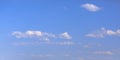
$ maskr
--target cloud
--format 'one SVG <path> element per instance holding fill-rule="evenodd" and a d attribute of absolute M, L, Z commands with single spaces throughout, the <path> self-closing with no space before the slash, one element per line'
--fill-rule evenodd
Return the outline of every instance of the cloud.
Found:
<path fill-rule="evenodd" d="M 113 55 L 113 52 L 109 51 L 96 51 L 98 52 L 93 52 L 93 54 L 104 55 Z"/>
<path fill-rule="evenodd" d="M 50 57 L 54 57 L 56 55 L 50 54 L 44 54 L 46 55 L 40 54 L 33 54 L 30 56 L 35 57 L 39 57 L 37 58 L 46 57 L 44 58 L 48 57 L 46 58 Z"/>
<path fill-rule="evenodd" d="M 101 29 L 92 33 L 86 34 L 87 37 L 100 38 L 104 38 L 106 36 L 120 36 L 120 29 L 119 29 L 115 31 L 103 28 L 101 28 Z"/>
<path fill-rule="evenodd" d="M 25 32 L 16 31 L 11 34 L 17 37 L 15 38 L 26 38 L 39 37 L 43 37 L 44 36 L 49 37 L 53 37 L 54 39 L 55 35 L 54 34 L 43 32 L 39 31 L 35 31 L 29 30 Z"/>
<path fill-rule="evenodd" d="M 54 54 L 29 54 L 23 53 L 19 53 L 15 55 L 20 56 L 25 56 L 26 57 L 27 56 L 35 58 L 51 58 L 57 56 Z"/>
<path fill-rule="evenodd" d="M 65 32 L 59 35 L 63 38 L 69 39 L 73 39 L 72 38 L 68 33 L 69 32 Z"/>
<path fill-rule="evenodd" d="M 89 43 L 84 45 L 83 44 L 83 48 L 92 48 L 101 47 L 103 45 L 99 43 Z"/>
<path fill-rule="evenodd" d="M 62 42 L 16 42 L 12 43 L 12 45 L 17 46 L 32 45 L 40 45 L 44 44 L 51 45 L 64 45 L 68 46 L 78 44 L 78 43 L 70 41 L 66 41 Z"/>
<path fill-rule="evenodd" d="M 43 42 L 39 43 L 40 42 L 14 42 L 11 44 L 15 46 L 19 46 L 30 45 L 38 45 L 43 44 Z"/>
<path fill-rule="evenodd" d="M 112 51 L 116 54 L 120 54 L 120 48 L 115 48 L 117 49 L 112 49 Z"/>
<path fill-rule="evenodd" d="M 82 7 L 88 10 L 88 11 L 95 12 L 100 10 L 101 8 L 93 4 L 87 3 L 80 6 Z"/>
<path fill-rule="evenodd" d="M 74 42 L 67 41 L 63 42 L 57 42 L 56 45 L 73 45 L 77 43 Z"/>
<path fill-rule="evenodd" d="M 52 44 L 57 45 L 73 45 L 78 43 L 76 43 L 71 41 L 70 39 L 72 39 L 72 37 L 67 33 L 69 32 L 65 32 L 60 34 L 55 34 L 46 32 L 38 31 L 29 30 L 24 32 L 19 31 L 15 31 L 11 34 L 17 38 L 22 39 L 26 38 L 29 39 L 37 39 L 37 40 L 30 42 L 32 41 L 23 42 L 25 41 L 21 42 L 16 42 L 12 43 L 12 45 L 19 46 L 20 46 L 23 45 L 21 46 L 28 45 L 36 45 L 47 44 L 54 45 Z M 57 41 L 57 39 L 64 39 L 66 40 Z M 69 40 L 69 41 L 67 40 L 68 38 Z"/>
<path fill-rule="evenodd" d="M 19 53 L 15 55 L 22 56 L 27 56 L 37 58 L 48 58 L 61 57 L 71 57 L 72 55 L 67 53 L 61 54 L 52 54 L 54 53 L 50 54 L 52 53 L 48 54 L 39 53 L 37 54 L 27 54 L 23 53 Z"/>
<path fill-rule="evenodd" d="M 48 41 L 49 43 L 50 39 L 57 38 L 61 38 L 61 37 L 65 39 L 72 39 L 72 37 L 67 33 L 69 32 L 65 32 L 61 34 L 55 34 L 46 32 L 38 31 L 29 30 L 25 32 L 17 31 L 15 31 L 11 34 L 17 38 L 37 38 L 41 40 Z M 59 37 L 59 35 L 60 35 L 60 36 Z"/>

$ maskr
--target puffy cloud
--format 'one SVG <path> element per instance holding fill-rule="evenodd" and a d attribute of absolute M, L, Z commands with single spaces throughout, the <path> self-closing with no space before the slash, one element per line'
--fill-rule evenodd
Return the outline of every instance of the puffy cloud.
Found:
<path fill-rule="evenodd" d="M 101 8 L 93 4 L 87 3 L 82 5 L 81 6 L 89 11 L 94 12 L 99 11 Z"/>
<path fill-rule="evenodd" d="M 40 31 L 26 31 L 25 35 L 26 33 L 26 36 L 30 37 L 35 36 L 40 37 L 44 34 Z"/>
<path fill-rule="evenodd" d="M 105 55 L 113 55 L 113 52 L 109 51 L 96 51 L 98 52 L 93 52 L 93 54 Z"/>
<path fill-rule="evenodd" d="M 104 38 L 106 36 L 120 36 L 120 29 L 119 29 L 115 31 L 103 28 L 101 28 L 101 29 L 95 32 L 87 34 L 86 36 L 88 37 L 99 38 Z"/>
<path fill-rule="evenodd" d="M 68 33 L 69 32 L 65 32 L 59 35 L 63 38 L 69 39 L 73 39 L 72 38 Z"/>

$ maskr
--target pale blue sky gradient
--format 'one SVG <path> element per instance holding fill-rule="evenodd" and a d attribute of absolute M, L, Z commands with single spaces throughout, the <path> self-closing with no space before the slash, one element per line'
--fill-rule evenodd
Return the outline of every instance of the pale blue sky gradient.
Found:
<path fill-rule="evenodd" d="M 105 0 L 107 1 L 101 0 L 102 1 L 94 0 L 0 0 L 0 28 L 1 26 L 0 33 L 0 60 L 120 60 L 120 33 L 117 32 L 117 30 L 120 30 L 120 12 L 119 14 L 120 8 L 120 1 L 118 0 Z M 54 38 L 50 38 L 51 44 L 49 44 L 45 42 L 41 44 L 38 44 L 42 42 L 37 38 L 16 38 L 12 33 L 16 31 L 18 31 L 24 33 L 29 30 L 33 31 L 37 31 L 55 34 L 58 37 Z M 105 33 L 104 38 L 87 36 L 85 35 L 90 34 L 98 32 L 103 33 L 101 31 L 102 27 L 106 29 L 106 31 L 111 30 L 116 33 L 111 35 Z M 96 6 L 100 8 L 100 10 L 96 11 L 90 11 L 81 6 L 86 3 L 90 4 L 94 4 Z M 60 37 L 59 35 L 63 33 L 66 32 L 73 38 L 69 39 L 65 39 Z M 61 42 L 73 42 L 73 44 L 63 45 L 59 43 L 63 43 Z M 30 43 L 28 44 L 21 44 L 21 42 Z M 17 44 L 19 45 L 15 45 L 15 43 Z M 35 44 L 30 44 L 33 43 Z"/>

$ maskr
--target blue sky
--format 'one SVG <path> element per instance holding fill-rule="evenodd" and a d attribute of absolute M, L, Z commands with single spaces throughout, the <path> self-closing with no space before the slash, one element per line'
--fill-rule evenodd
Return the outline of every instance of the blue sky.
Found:
<path fill-rule="evenodd" d="M 120 8 L 120 1 L 118 0 L 105 0 L 107 1 L 102 0 L 98 1 L 98 0 L 51 0 L 0 0 L 0 21 L 1 19 L 0 25 L 1 29 L 0 30 L 0 60 L 120 60 L 120 43 L 119 45 L 120 39 L 120 12 L 119 14 Z"/>

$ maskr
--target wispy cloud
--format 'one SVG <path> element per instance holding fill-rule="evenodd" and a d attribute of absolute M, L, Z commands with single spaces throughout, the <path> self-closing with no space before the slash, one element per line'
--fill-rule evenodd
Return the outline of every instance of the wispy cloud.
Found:
<path fill-rule="evenodd" d="M 46 58 L 51 57 L 55 57 L 55 55 L 51 54 L 44 54 L 46 55 L 40 54 L 33 54 L 30 56 L 40 58 L 45 57 Z"/>
<path fill-rule="evenodd" d="M 47 33 L 49 32 L 36 31 L 29 30 L 25 32 L 17 31 L 16 31 L 11 34 L 17 38 L 36 38 L 47 41 L 50 41 L 50 38 L 61 38 L 61 37 L 65 39 L 72 39 L 72 37 L 67 33 L 69 32 L 66 32 L 59 34 Z M 59 35 L 60 35 L 60 36 L 59 37 Z"/>
<path fill-rule="evenodd" d="M 54 44 L 59 45 L 73 45 L 78 43 L 67 41 L 68 42 L 64 41 L 66 42 L 58 42 Z"/>
<path fill-rule="evenodd" d="M 97 52 L 93 52 L 93 54 L 104 55 L 113 55 L 113 52 L 109 51 L 95 51 Z"/>
<path fill-rule="evenodd" d="M 43 44 L 43 42 L 39 43 L 41 42 L 14 42 L 11 44 L 15 46 L 19 46 L 30 45 L 38 45 Z"/>
<path fill-rule="evenodd" d="M 67 53 L 61 54 L 42 54 L 44 53 L 40 54 L 41 53 L 35 54 L 30 54 L 20 53 L 15 55 L 22 56 L 27 56 L 37 58 L 48 58 L 61 57 L 71 57 L 72 55 Z"/>
<path fill-rule="evenodd" d="M 103 45 L 99 43 L 90 43 L 92 44 L 87 44 L 82 47 L 85 48 L 92 48 L 101 47 Z"/>
<path fill-rule="evenodd" d="M 104 38 L 106 36 L 120 36 L 120 29 L 118 29 L 115 31 L 103 28 L 101 28 L 101 29 L 92 33 L 90 33 L 86 35 L 87 37 L 100 38 Z"/>
<path fill-rule="evenodd" d="M 95 5 L 96 4 L 87 3 L 80 6 L 82 7 L 88 10 L 88 11 L 95 12 L 100 10 L 101 8 Z"/>
<path fill-rule="evenodd" d="M 20 56 L 28 57 L 39 58 L 52 58 L 57 56 L 54 54 L 41 54 L 43 53 L 39 54 L 32 54 L 22 53 L 18 53 L 15 55 Z"/>
<path fill-rule="evenodd" d="M 12 45 L 17 46 L 32 45 L 41 45 L 45 44 L 50 45 L 59 45 L 66 46 L 64 45 L 68 46 L 78 44 L 80 44 L 75 42 L 69 41 L 65 41 L 63 42 L 16 42 L 12 43 Z"/>

